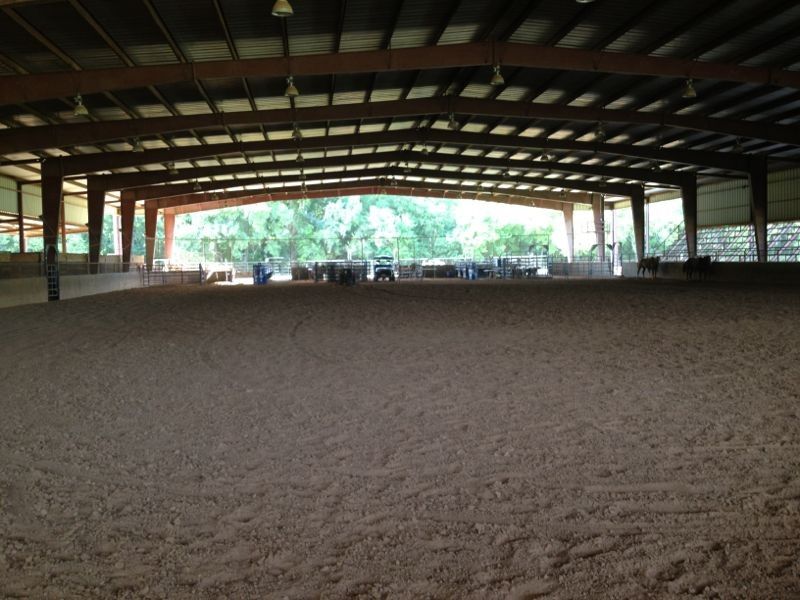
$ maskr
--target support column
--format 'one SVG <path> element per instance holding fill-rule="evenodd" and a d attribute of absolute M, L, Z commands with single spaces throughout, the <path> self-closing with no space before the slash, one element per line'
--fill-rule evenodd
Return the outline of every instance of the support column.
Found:
<path fill-rule="evenodd" d="M 567 258 L 569 263 L 574 262 L 574 222 L 573 218 L 574 212 L 574 205 L 570 203 L 563 205 L 562 210 L 564 218 L 567 240 Z"/>
<path fill-rule="evenodd" d="M 26 242 L 24 224 L 24 213 L 23 190 L 23 183 L 17 180 L 16 184 L 17 204 L 18 224 L 19 232 L 18 230 L 19 250 L 20 253 L 26 253 Z"/>
<path fill-rule="evenodd" d="M 121 251 L 123 268 L 123 272 L 128 272 L 130 267 L 135 209 L 135 200 L 131 192 L 123 191 L 121 194 L 121 230 L 122 246 Z"/>
<path fill-rule="evenodd" d="M 147 269 L 152 271 L 155 251 L 155 239 L 157 226 L 158 210 L 157 202 L 152 201 L 146 201 L 145 206 L 145 264 Z"/>
<path fill-rule="evenodd" d="M 635 244 L 636 248 L 637 260 L 644 258 L 645 250 L 645 202 L 644 189 L 640 188 L 636 193 L 631 196 L 631 206 Z"/>
<path fill-rule="evenodd" d="M 767 157 L 750 157 L 749 179 L 751 190 L 751 218 L 754 228 L 758 262 L 768 262 L 768 238 L 767 233 L 768 211 L 768 180 Z"/>
<path fill-rule="evenodd" d="M 682 203 L 686 238 L 688 256 L 693 257 L 697 256 L 697 185 L 696 176 L 692 176 L 691 180 L 681 186 Z"/>
<path fill-rule="evenodd" d="M 62 211 L 62 198 L 63 176 L 61 161 L 51 159 L 43 162 L 41 167 L 42 209 L 43 236 L 45 263 L 45 273 L 47 280 L 47 287 L 48 301 L 56 301 L 60 299 L 60 284 L 57 242 L 60 216 Z"/>
<path fill-rule="evenodd" d="M 165 211 L 163 214 L 164 232 L 165 240 L 164 250 L 165 258 L 171 262 L 173 255 L 174 238 L 175 218 L 175 213 Z"/>
<path fill-rule="evenodd" d="M 121 256 L 121 242 L 120 235 L 121 227 L 120 216 L 118 211 L 114 211 L 112 214 L 113 248 L 113 254 L 116 256 Z"/>
<path fill-rule="evenodd" d="M 58 235 L 61 210 L 63 176 L 61 175 L 60 162 L 48 160 L 42 163 L 42 204 L 43 240 L 45 251 L 49 246 L 56 247 Z"/>
<path fill-rule="evenodd" d="M 67 254 L 67 235 L 65 213 L 65 203 L 62 189 L 62 193 L 60 209 L 60 222 L 61 244 L 61 250 L 62 254 Z"/>
<path fill-rule="evenodd" d="M 598 255 L 600 262 L 605 262 L 605 249 L 604 212 L 605 206 L 603 194 L 592 195 L 592 206 L 596 236 Z"/>
<path fill-rule="evenodd" d="M 87 193 L 88 203 L 89 252 L 89 261 L 90 273 L 94 274 L 98 273 L 99 262 L 102 239 L 102 233 L 105 204 L 105 189 L 98 189 L 90 186 Z"/>

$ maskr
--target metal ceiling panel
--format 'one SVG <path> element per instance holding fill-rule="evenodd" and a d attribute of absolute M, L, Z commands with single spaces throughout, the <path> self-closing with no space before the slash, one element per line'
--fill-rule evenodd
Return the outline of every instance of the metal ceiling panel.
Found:
<path fill-rule="evenodd" d="M 164 36 L 149 13 L 139 0 L 115 0 L 111 3 L 107 0 L 81 0 L 82 5 L 91 16 L 102 28 L 124 51 L 134 64 L 141 65 L 167 64 L 179 62 Z"/>
<path fill-rule="evenodd" d="M 388 36 L 388 32 L 393 25 L 396 15 L 396 2 L 392 1 L 375 2 L 370 0 L 348 0 L 341 39 L 340 51 L 344 52 L 382 49 Z"/>
<path fill-rule="evenodd" d="M 186 57 L 187 61 L 200 61 L 223 60 L 232 58 L 230 51 L 225 39 L 222 25 L 211 0 L 151 0 L 160 19 L 164 22 L 170 34 Z"/>
<path fill-rule="evenodd" d="M 237 0 L 220 0 L 221 8 L 228 28 L 239 56 L 244 59 L 283 56 L 283 46 L 281 38 L 281 21 L 269 15 L 269 5 L 262 1 L 256 0 L 247 1 Z"/>
<path fill-rule="evenodd" d="M 479 0 L 464 0 L 458 3 L 456 12 L 450 17 L 449 22 L 442 35 L 439 44 L 447 44 L 466 43 L 479 40 L 480 34 L 489 22 L 493 21 L 497 8 L 496 3 Z"/>
<path fill-rule="evenodd" d="M 0 54 L 8 58 L 28 72 L 47 72 L 64 70 L 67 66 L 54 54 L 48 50 L 4 13 L 0 10 Z"/>
<path fill-rule="evenodd" d="M 303 10 L 297 9 L 294 16 L 286 21 L 289 39 L 289 52 L 291 56 L 331 53 L 336 51 L 336 33 L 335 29 L 338 16 L 330 2 L 324 2 L 315 7 L 310 6 Z"/>
<path fill-rule="evenodd" d="M 58 2 L 57 4 L 23 5 L 16 8 L 16 13 L 82 68 L 87 69 L 106 68 L 124 66 L 124 62 L 118 56 L 86 21 L 68 4 Z"/>
<path fill-rule="evenodd" d="M 391 39 L 391 48 L 406 48 L 433 44 L 436 40 L 434 39 L 438 24 L 448 15 L 449 7 L 447 2 L 432 2 L 428 0 L 407 0 L 403 2 L 401 12 L 393 35 Z"/>

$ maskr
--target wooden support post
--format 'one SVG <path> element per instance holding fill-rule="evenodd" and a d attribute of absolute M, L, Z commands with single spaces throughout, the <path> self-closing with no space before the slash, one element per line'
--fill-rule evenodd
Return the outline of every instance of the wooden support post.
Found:
<path fill-rule="evenodd" d="M 567 258 L 569 263 L 574 262 L 574 221 L 573 217 L 574 213 L 574 205 L 570 203 L 565 203 L 562 208 L 564 218 L 567 241 Z"/>
<path fill-rule="evenodd" d="M 749 178 L 751 190 L 751 218 L 754 228 L 758 262 L 768 262 L 768 237 L 767 233 L 768 213 L 768 179 L 767 158 L 763 156 L 752 156 L 750 160 Z"/>
<path fill-rule="evenodd" d="M 697 256 L 697 184 L 695 175 L 693 182 L 681 186 L 682 204 L 688 256 L 693 257 Z"/>
<path fill-rule="evenodd" d="M 637 260 L 644 258 L 645 252 L 645 203 L 644 188 L 631 196 L 631 207 L 633 222 L 634 236 L 637 256 Z"/>
<path fill-rule="evenodd" d="M 152 201 L 145 202 L 145 264 L 148 271 L 152 271 L 155 251 L 155 239 L 157 226 L 158 210 L 157 202 Z"/>
<path fill-rule="evenodd" d="M 132 194 L 127 191 L 122 191 L 121 196 L 121 227 L 122 249 L 121 249 L 123 268 L 123 272 L 128 272 L 130 267 L 135 209 L 135 201 Z"/>
<path fill-rule="evenodd" d="M 105 189 L 100 189 L 89 187 L 87 196 L 88 200 L 88 217 L 89 239 L 89 261 L 90 273 L 96 274 L 98 271 L 102 238 L 102 233 L 105 203 Z"/>
<path fill-rule="evenodd" d="M 604 212 L 605 208 L 604 197 L 602 194 L 594 194 L 592 200 L 592 206 L 596 236 L 597 249 L 598 253 L 598 258 L 600 262 L 605 262 L 605 247 Z"/>
<path fill-rule="evenodd" d="M 120 215 L 119 211 L 115 210 L 112 214 L 113 226 L 112 224 L 113 238 L 113 254 L 116 256 L 121 256 L 121 241 L 120 236 L 121 228 Z"/>
<path fill-rule="evenodd" d="M 61 244 L 61 250 L 62 254 L 67 254 L 67 238 L 65 214 L 65 204 L 63 196 L 63 192 L 62 194 L 60 208 L 60 222 Z"/>
<path fill-rule="evenodd" d="M 16 184 L 17 206 L 18 233 L 19 247 L 19 253 L 26 253 L 26 241 L 24 225 L 24 213 L 23 190 L 23 181 L 17 181 Z"/>
<path fill-rule="evenodd" d="M 42 213 L 45 272 L 47 280 L 48 301 L 56 301 L 60 299 L 60 284 L 57 243 L 60 217 L 62 213 L 62 198 L 63 176 L 61 168 L 62 161 L 46 161 L 42 163 L 42 179 L 41 183 L 42 191 Z"/>
<path fill-rule="evenodd" d="M 175 220 L 175 213 L 166 211 L 163 213 L 164 233 L 165 237 L 164 250 L 164 257 L 171 261 L 173 257 L 174 236 Z"/>
<path fill-rule="evenodd" d="M 60 171 L 60 161 L 44 161 L 42 165 L 42 205 L 43 241 L 45 250 L 51 246 L 55 248 L 57 243 L 61 210 L 61 204 L 63 177 Z"/>

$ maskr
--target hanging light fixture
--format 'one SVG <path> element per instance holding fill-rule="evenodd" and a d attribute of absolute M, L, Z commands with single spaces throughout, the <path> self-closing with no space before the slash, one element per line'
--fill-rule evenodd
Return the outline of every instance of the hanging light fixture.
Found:
<path fill-rule="evenodd" d="M 594 135 L 595 139 L 600 142 L 604 142 L 607 136 L 603 122 L 599 122 L 595 130 Z"/>
<path fill-rule="evenodd" d="M 169 162 L 167 165 L 168 174 L 171 175 L 177 175 L 180 173 L 179 172 L 176 167 L 174 162 Z"/>
<path fill-rule="evenodd" d="M 294 79 L 292 75 L 289 75 L 286 79 L 287 85 L 284 96 L 291 98 L 297 98 L 300 94 L 298 89 L 294 83 Z"/>
<path fill-rule="evenodd" d="M 132 152 L 139 153 L 140 153 L 144 152 L 144 148 L 139 138 L 137 137 L 138 138 L 134 138 L 132 145 Z"/>
<path fill-rule="evenodd" d="M 196 192 L 202 191 L 202 187 L 199 182 L 198 180 L 194 180 L 194 183 L 192 189 L 195 193 Z"/>
<path fill-rule="evenodd" d="M 744 152 L 744 148 L 740 138 L 736 137 L 735 143 L 733 147 L 733 152 L 738 153 L 742 153 Z"/>
<path fill-rule="evenodd" d="M 303 139 L 303 137 L 302 133 L 296 123 L 295 125 L 294 123 L 292 135 L 292 139 L 299 142 Z"/>
<path fill-rule="evenodd" d="M 501 86 L 505 84 L 505 81 L 501 73 L 499 64 L 495 64 L 493 67 L 493 73 L 491 77 L 489 82 L 491 86 Z"/>
<path fill-rule="evenodd" d="M 302 154 L 298 151 L 296 158 L 296 162 L 300 163 L 304 162 L 304 158 Z"/>
<path fill-rule="evenodd" d="M 685 86 L 682 95 L 683 98 L 688 99 L 693 99 L 697 97 L 697 93 L 694 87 L 692 78 L 688 78 L 685 83 Z"/>
<path fill-rule="evenodd" d="M 84 117 L 89 115 L 89 112 L 87 108 L 83 103 L 82 95 L 79 92 L 74 99 L 75 105 L 73 111 L 73 116 L 78 117 Z"/>
<path fill-rule="evenodd" d="M 285 18 L 293 16 L 294 12 L 292 7 L 288 0 L 277 0 L 273 5 L 271 13 L 274 17 Z"/>
<path fill-rule="evenodd" d="M 451 112 L 449 115 L 448 128 L 452 130 L 458 130 L 459 126 L 459 125 L 455 118 L 453 113 Z"/>

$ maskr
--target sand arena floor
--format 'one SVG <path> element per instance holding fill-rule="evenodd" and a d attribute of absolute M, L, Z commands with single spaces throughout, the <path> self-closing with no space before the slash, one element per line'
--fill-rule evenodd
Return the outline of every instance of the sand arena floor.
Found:
<path fill-rule="evenodd" d="M 800 296 L 797 289 L 630 280 L 598 282 L 565 281 L 368 284 L 345 288 L 326 284 L 147 289 L 0 311 L 0 597 L 63 598 L 682 598 L 800 599 Z"/>

